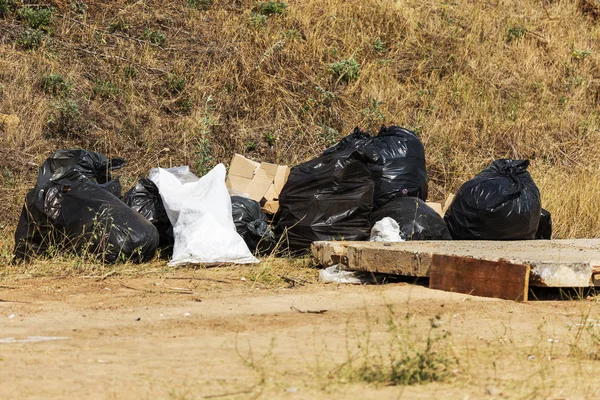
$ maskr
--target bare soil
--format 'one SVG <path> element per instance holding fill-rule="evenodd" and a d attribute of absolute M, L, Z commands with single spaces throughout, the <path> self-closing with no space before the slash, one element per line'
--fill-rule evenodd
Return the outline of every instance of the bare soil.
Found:
<path fill-rule="evenodd" d="M 575 399 L 600 397 L 599 362 L 594 360 L 598 342 L 594 339 L 595 321 L 600 319 L 600 307 L 595 298 L 569 301 L 541 300 L 519 303 L 430 290 L 422 285 L 397 283 L 375 286 L 343 286 L 296 282 L 288 288 L 272 288 L 243 278 L 247 270 L 223 269 L 211 278 L 210 272 L 180 271 L 178 276 L 30 277 L 20 275 L 0 280 L 0 366 L 2 398 L 19 399 L 81 398 L 94 399 L 248 399 L 286 399 L 509 398 Z M 359 354 L 376 359 L 390 348 L 389 320 L 408 321 L 409 334 L 417 347 L 422 343 L 434 316 L 439 316 L 439 330 L 451 333 L 443 345 L 457 361 L 447 381 L 411 386 L 394 386 L 351 380 L 342 373 L 351 361 L 359 362 Z M 361 352 L 370 345 L 370 353 Z"/>

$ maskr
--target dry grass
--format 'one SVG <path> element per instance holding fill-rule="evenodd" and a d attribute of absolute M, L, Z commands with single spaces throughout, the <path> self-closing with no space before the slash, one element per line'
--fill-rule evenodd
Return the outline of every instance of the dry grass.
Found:
<path fill-rule="evenodd" d="M 373 132 L 381 124 L 398 124 L 417 130 L 426 147 L 432 199 L 443 199 L 496 157 L 519 157 L 532 159 L 531 170 L 543 193 L 544 204 L 554 215 L 556 237 L 600 237 L 600 217 L 597 205 L 600 181 L 600 115 L 598 111 L 598 72 L 600 28 L 587 2 L 569 1 L 442 2 L 436 1 L 289 1 L 283 13 L 259 16 L 251 0 L 140 2 L 116 1 L 105 3 L 86 1 L 53 3 L 57 8 L 53 25 L 37 48 L 25 49 L 26 22 L 13 10 L 0 17 L 0 113 L 17 115 L 22 122 L 15 128 L 0 127 L 0 224 L 8 235 L 14 228 L 26 190 L 35 179 L 38 165 L 57 148 L 81 147 L 128 159 L 122 180 L 126 189 L 152 166 L 190 164 L 199 174 L 218 162 L 227 162 L 235 151 L 266 161 L 294 164 L 314 156 L 358 125 Z M 41 81 L 50 74 L 59 74 L 73 86 L 63 98 L 44 89 Z M 352 58 L 360 65 L 358 76 L 346 80 L 331 72 L 331 64 Z M 5 238 L 2 253 L 13 245 Z M 52 2 L 34 2 L 36 8 Z"/>

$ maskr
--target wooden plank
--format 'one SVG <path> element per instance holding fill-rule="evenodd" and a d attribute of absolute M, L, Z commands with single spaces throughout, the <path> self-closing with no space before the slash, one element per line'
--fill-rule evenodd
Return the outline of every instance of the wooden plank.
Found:
<path fill-rule="evenodd" d="M 528 265 L 511 263 L 504 260 L 494 261 L 465 257 L 434 254 L 429 272 L 430 278 L 429 288 L 467 294 L 518 301 L 527 301 L 528 297 L 530 266 Z"/>
<path fill-rule="evenodd" d="M 365 271 L 376 273 L 382 273 L 416 277 L 428 277 L 431 261 L 431 253 L 422 253 L 409 250 L 400 250 L 396 248 L 390 243 L 381 243 L 382 246 L 372 247 L 348 245 L 346 249 L 347 259 L 346 265 L 348 270 Z"/>

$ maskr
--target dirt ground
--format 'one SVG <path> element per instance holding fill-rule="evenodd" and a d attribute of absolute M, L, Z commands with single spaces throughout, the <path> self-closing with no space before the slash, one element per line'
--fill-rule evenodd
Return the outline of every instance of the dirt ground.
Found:
<path fill-rule="evenodd" d="M 195 271 L 187 270 L 130 277 L 117 275 L 33 278 L 24 273 L 0 279 L 0 392 L 5 399 L 319 399 L 324 398 L 347 399 L 451 398 L 456 399 L 501 398 L 561 399 L 600 398 L 600 365 L 596 356 L 600 340 L 597 334 L 600 306 L 595 298 L 564 300 L 534 300 L 524 304 L 431 290 L 419 284 L 399 283 L 371 286 L 350 286 L 317 284 L 315 276 L 275 288 L 247 278 L 251 267 L 228 267 L 217 270 Z M 356 369 L 366 363 L 386 365 L 399 354 L 398 348 L 423 349 L 430 330 L 438 337 L 437 345 L 448 357 L 446 380 L 404 387 L 356 379 Z"/>

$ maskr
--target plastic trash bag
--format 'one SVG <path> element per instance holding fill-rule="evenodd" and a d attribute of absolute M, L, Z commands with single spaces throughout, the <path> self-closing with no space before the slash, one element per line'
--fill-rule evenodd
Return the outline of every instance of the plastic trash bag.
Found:
<path fill-rule="evenodd" d="M 142 217 L 119 200 L 121 186 L 118 179 L 112 180 L 111 171 L 124 166 L 125 160 L 118 158 L 108 160 L 101 154 L 79 149 L 73 150 L 59 150 L 45 161 L 40 168 L 36 185 L 26 196 L 25 203 L 15 233 L 15 245 L 14 252 L 16 260 L 25 259 L 53 251 L 72 251 L 101 257 L 106 263 L 121 260 L 139 261 L 152 257 L 156 248 L 158 236 L 155 228 Z"/>
<path fill-rule="evenodd" d="M 277 243 L 275 236 L 259 203 L 251 199 L 239 196 L 231 196 L 232 208 L 232 215 L 236 230 L 242 237 L 248 246 L 251 252 L 256 253 L 264 254 L 273 250 Z"/>
<path fill-rule="evenodd" d="M 331 153 L 293 167 L 280 195 L 279 221 L 276 230 L 278 234 L 287 233 L 288 247 L 295 252 L 308 249 L 313 241 L 322 240 L 366 240 L 369 236 L 370 226 L 368 217 L 372 209 L 373 193 L 374 186 L 369 169 L 357 150 L 350 149 Z"/>
<path fill-rule="evenodd" d="M 368 164 L 375 185 L 374 190 L 374 209 L 381 207 L 394 197 L 403 196 L 418 197 L 426 201 L 428 192 L 426 165 L 424 148 L 419 138 L 410 130 L 397 126 L 388 127 L 383 126 L 377 136 L 371 136 L 357 128 L 349 135 L 345 137 L 337 144 L 324 151 L 323 156 L 352 149 L 360 151 L 364 159 Z"/>
<path fill-rule="evenodd" d="M 539 222 L 537 232 L 536 230 L 535 239 L 550 240 L 552 235 L 552 223 L 551 214 L 547 209 L 542 208 Z"/>
<path fill-rule="evenodd" d="M 156 228 L 158 232 L 160 240 L 159 247 L 163 250 L 172 250 L 173 242 L 173 229 L 164 207 L 158 188 L 149 178 L 141 178 L 132 189 L 125 193 L 123 200 L 129 207 L 138 212 L 153 224 Z"/>
<path fill-rule="evenodd" d="M 371 229 L 371 233 L 369 241 L 378 242 L 399 242 L 406 241 L 401 238 L 400 233 L 400 229 L 398 223 L 392 218 L 388 217 L 384 217 L 384 218 L 376 222 Z"/>
<path fill-rule="evenodd" d="M 92 255 L 108 263 L 123 261 L 139 262 L 153 257 L 159 241 L 158 233 L 153 225 L 142 216 L 130 208 L 118 198 L 98 185 L 88 180 L 71 181 L 62 180 L 57 183 L 50 182 L 41 190 L 33 189 L 29 194 L 15 234 L 15 254 L 18 259 L 41 254 L 53 246 L 59 251 L 70 251 L 82 256 Z"/>
<path fill-rule="evenodd" d="M 211 265 L 222 263 L 235 263 L 239 264 L 260 262 L 252 254 L 241 236 L 237 233 L 233 222 L 231 200 L 225 182 L 226 170 L 224 164 L 219 164 L 207 174 L 196 181 L 182 182 L 176 175 L 162 168 L 153 169 L 150 173 L 150 178 L 158 188 L 169 219 L 173 227 L 174 238 L 173 257 L 168 265 L 173 266 L 189 263 L 195 264 L 199 263 Z"/>
<path fill-rule="evenodd" d="M 74 181 L 85 178 L 99 184 L 106 184 L 112 180 L 111 171 L 121 168 L 126 164 L 125 160 L 121 158 L 115 158 L 107 160 L 105 156 L 99 153 L 91 152 L 81 149 L 70 149 L 68 150 L 58 150 L 42 164 L 39 171 L 36 185 L 39 189 L 50 181 L 57 182 L 63 179 Z M 114 193 L 110 188 L 115 186 L 109 186 L 108 190 Z"/>
<path fill-rule="evenodd" d="M 427 200 L 428 190 L 425 154 L 423 145 L 414 132 L 398 126 L 391 126 L 387 128 L 383 126 L 377 136 L 372 137 L 361 149 L 369 165 L 375 185 L 374 196 L 374 209 L 380 208 L 394 198 L 401 196 L 420 197 L 423 201 Z"/>
<path fill-rule="evenodd" d="M 377 276 L 371 273 L 362 271 L 348 271 L 344 270 L 344 265 L 337 264 L 323 269 L 319 271 L 319 281 L 325 283 L 333 283 L 356 284 L 367 284 L 378 283 Z"/>
<path fill-rule="evenodd" d="M 392 218 L 398 223 L 402 240 L 451 240 L 452 238 L 442 217 L 422 200 L 415 197 L 397 197 L 390 201 L 378 210 L 372 212 L 370 219 L 372 224 L 386 217 Z"/>
<path fill-rule="evenodd" d="M 444 218 L 454 239 L 463 240 L 519 240 L 534 239 L 538 228 L 541 212 L 540 192 L 527 170 L 529 160 L 498 159 L 471 180 L 463 184 L 457 193 Z"/>

